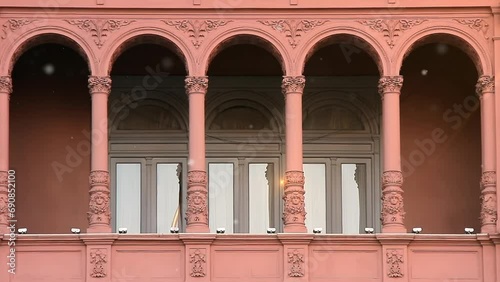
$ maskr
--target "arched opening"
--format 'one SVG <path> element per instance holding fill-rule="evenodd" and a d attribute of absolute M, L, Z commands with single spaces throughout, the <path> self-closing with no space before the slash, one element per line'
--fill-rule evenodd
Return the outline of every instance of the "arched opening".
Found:
<path fill-rule="evenodd" d="M 206 98 L 207 128 L 207 154 L 209 185 L 209 217 L 211 230 L 222 227 L 226 227 L 226 233 L 238 232 L 265 233 L 268 227 L 281 228 L 280 210 L 280 176 L 283 172 L 282 164 L 283 138 L 283 119 L 284 99 L 281 93 L 282 69 L 282 60 L 272 52 L 273 48 L 268 42 L 255 37 L 239 36 L 224 43 L 219 47 L 208 68 L 209 86 Z"/>
<path fill-rule="evenodd" d="M 377 83 L 379 75 L 378 57 L 367 43 L 356 37 L 348 35 L 337 35 L 322 40 L 311 52 L 305 66 L 306 85 L 303 98 L 303 125 L 304 171 L 306 179 L 306 225 L 309 230 L 320 227 L 330 233 L 358 234 L 364 233 L 364 227 L 373 227 L 379 230 L 379 194 L 380 149 L 379 128 L 381 111 L 380 106 L 380 98 L 377 92 Z"/>
<path fill-rule="evenodd" d="M 404 183 L 406 216 L 405 223 L 407 227 L 421 226 L 427 233 L 463 233 L 464 227 L 473 227 L 479 231 L 480 195 L 479 181 L 481 174 L 481 132 L 479 100 L 475 93 L 475 87 L 478 77 L 474 61 L 461 49 L 449 44 L 457 41 L 452 38 L 441 35 L 441 42 L 433 43 L 439 38 L 432 36 L 418 43 L 407 56 L 401 70 L 404 80 L 401 96 L 401 126 L 402 168 L 405 179 Z"/>
<path fill-rule="evenodd" d="M 184 59 L 170 42 L 162 38 L 149 36 L 128 40 L 120 49 L 111 69 L 112 89 L 109 99 L 110 157 L 111 187 L 112 191 L 112 226 L 115 230 L 121 227 L 127 227 L 129 233 L 168 233 L 171 227 L 183 227 L 184 202 L 187 185 L 187 179 L 188 140 L 187 133 L 188 111 L 188 100 L 183 82 L 187 74 Z"/>
<path fill-rule="evenodd" d="M 69 39 L 53 35 L 41 36 L 40 41 L 33 41 L 23 47 L 24 52 L 20 55 L 14 65 L 12 73 L 13 83 L 13 91 L 10 101 L 10 165 L 16 172 L 17 191 L 16 198 L 16 208 L 17 226 L 28 228 L 30 233 L 69 233 L 72 226 L 84 229 L 88 225 L 86 215 L 88 208 L 88 181 L 90 170 L 90 128 L 91 106 L 87 83 L 89 68 L 86 62 L 87 58 L 82 58 L 78 52 L 68 46 Z"/>

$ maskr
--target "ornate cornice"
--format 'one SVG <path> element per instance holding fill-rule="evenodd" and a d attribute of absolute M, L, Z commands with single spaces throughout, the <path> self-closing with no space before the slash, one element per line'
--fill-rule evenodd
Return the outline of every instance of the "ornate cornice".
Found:
<path fill-rule="evenodd" d="M 194 93 L 206 93 L 206 92 L 208 88 L 208 77 L 204 76 L 187 76 L 185 80 L 185 84 L 186 92 L 187 94 Z"/>
<path fill-rule="evenodd" d="M 401 76 L 385 76 L 380 78 L 378 88 L 380 96 L 387 92 L 391 93 L 392 92 L 400 92 L 403 85 L 403 77 Z"/>
<path fill-rule="evenodd" d="M 289 93 L 303 93 L 303 92 L 305 85 L 305 77 L 303 76 L 284 76 L 282 82 L 282 93 L 285 95 Z"/>
<path fill-rule="evenodd" d="M 37 21 L 37 19 L 8 19 L 2 26 L 2 34 L 0 37 L 2 40 L 7 38 L 9 32 L 15 32 L 15 31 L 23 26 L 30 24 L 33 22 Z"/>
<path fill-rule="evenodd" d="M 10 76 L 0 76 L 0 92 L 9 93 L 9 94 L 12 93 L 13 88 L 12 87 L 12 80 Z"/>
<path fill-rule="evenodd" d="M 488 35 L 487 35 L 489 27 L 489 25 L 484 19 L 478 18 L 474 18 L 476 19 L 454 19 L 455 21 L 459 23 L 467 26 L 472 29 L 482 33 L 485 39 L 489 39 Z"/>
<path fill-rule="evenodd" d="M 109 94 L 111 90 L 111 84 L 112 82 L 110 77 L 108 76 L 89 76 L 88 83 L 89 90 L 90 94 L 97 93 L 107 93 Z"/>
<path fill-rule="evenodd" d="M 320 26 L 329 21 L 327 20 L 292 20 L 283 19 L 279 20 L 263 20 L 257 21 L 267 26 L 269 26 L 273 29 L 281 33 L 284 33 L 293 49 L 300 43 L 300 37 L 305 33 L 309 31 L 318 26 Z"/>
<path fill-rule="evenodd" d="M 74 25 L 83 30 L 89 33 L 94 39 L 95 44 L 100 48 L 104 45 L 106 39 L 110 33 L 130 24 L 136 21 L 134 20 L 111 20 L 89 19 L 85 19 L 81 20 L 64 20 L 72 25 Z"/>
<path fill-rule="evenodd" d="M 495 80 L 494 76 L 480 76 L 476 84 L 476 93 L 480 96 L 481 96 L 486 92 L 494 93 L 495 89 Z"/>
<path fill-rule="evenodd" d="M 174 21 L 168 20 L 164 20 L 163 22 L 170 26 L 174 27 L 178 30 L 182 31 L 188 34 L 188 37 L 192 39 L 192 43 L 195 48 L 199 48 L 202 43 L 204 38 L 210 32 L 233 21 L 229 20 L 178 20 Z"/>
<path fill-rule="evenodd" d="M 384 37 L 387 37 L 386 41 L 390 48 L 394 48 L 395 44 L 396 37 L 399 37 L 404 31 L 412 28 L 417 25 L 419 25 L 428 20 L 423 19 L 402 19 L 398 20 L 382 19 L 375 20 L 362 20 L 358 22 L 366 26 L 371 27 L 370 28 L 383 34 Z"/>
<path fill-rule="evenodd" d="M 404 263 L 403 254 L 403 250 L 397 249 L 388 249 L 386 253 L 387 270 L 387 276 L 390 278 L 402 278 L 404 275 L 402 269 L 402 264 Z"/>

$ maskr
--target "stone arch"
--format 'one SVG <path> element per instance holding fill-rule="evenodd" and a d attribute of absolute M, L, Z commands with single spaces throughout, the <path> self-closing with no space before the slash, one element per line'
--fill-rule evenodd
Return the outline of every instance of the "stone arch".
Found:
<path fill-rule="evenodd" d="M 461 49 L 474 62 L 479 76 L 483 75 L 487 75 L 492 73 L 491 61 L 485 46 L 484 46 L 475 38 L 463 30 L 462 26 L 458 27 L 453 25 L 441 26 L 434 26 L 423 29 L 412 34 L 408 39 L 403 42 L 395 53 L 394 68 L 391 72 L 398 74 L 402 66 L 404 60 L 412 51 L 420 46 L 430 43 L 445 43 Z"/>
<path fill-rule="evenodd" d="M 384 48 L 382 46 L 372 35 L 361 30 L 352 27 L 338 26 L 337 27 L 329 28 L 316 33 L 316 35 L 308 40 L 299 51 L 296 67 L 293 72 L 298 75 L 302 74 L 308 60 L 316 51 L 325 46 L 337 43 L 345 43 L 361 49 L 369 54 L 376 64 L 379 70 L 381 76 L 389 72 L 389 60 Z M 348 49 L 346 52 L 350 52 Z"/>
<path fill-rule="evenodd" d="M 194 69 L 194 60 L 189 48 L 183 40 L 179 36 L 164 29 L 153 27 L 139 27 L 122 34 L 109 45 L 108 49 L 104 52 L 103 59 L 103 75 L 110 75 L 115 60 L 126 50 L 134 46 L 141 44 L 149 44 L 147 43 L 157 44 L 166 47 L 177 55 L 184 62 L 187 74 L 190 75 Z"/>
<path fill-rule="evenodd" d="M 92 48 L 88 42 L 75 32 L 69 29 L 57 26 L 45 26 L 43 27 L 38 27 L 28 31 L 21 36 L 11 41 L 11 44 L 6 47 L 6 51 L 3 54 L 0 61 L 7 63 L 0 64 L 0 73 L 8 74 L 10 75 L 17 60 L 24 52 L 37 45 L 48 43 L 56 43 L 64 45 L 79 53 L 86 62 L 90 73 L 94 74 L 98 72 L 98 68 L 97 59 Z"/>
<path fill-rule="evenodd" d="M 260 29 L 247 27 L 245 28 L 236 28 L 220 34 L 206 45 L 207 46 L 200 54 L 201 59 L 199 72 L 202 74 L 206 74 L 213 58 L 223 50 L 228 47 L 239 43 L 252 44 L 261 47 L 272 54 L 280 64 L 283 72 L 283 75 L 288 74 L 291 69 L 291 65 L 286 47 L 275 37 L 269 33 Z"/>

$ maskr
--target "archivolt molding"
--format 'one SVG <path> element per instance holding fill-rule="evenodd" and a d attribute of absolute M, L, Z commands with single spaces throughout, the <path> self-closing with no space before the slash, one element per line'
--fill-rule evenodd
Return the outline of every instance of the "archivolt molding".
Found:
<path fill-rule="evenodd" d="M 381 38 L 380 40 L 376 38 L 375 33 L 371 33 L 354 26 L 354 23 L 351 25 L 343 23 L 342 25 L 328 26 L 323 27 L 312 35 L 307 38 L 302 44 L 302 48 L 298 51 L 297 56 L 292 73 L 298 74 L 302 74 L 308 59 L 312 56 L 317 49 L 323 47 L 323 43 L 330 39 L 335 40 L 336 37 L 344 36 L 350 39 L 344 43 L 361 48 L 371 56 L 379 68 L 380 75 L 383 75 L 389 72 L 390 68 L 390 61 L 385 47 L 381 43 Z M 342 44 L 344 42 L 337 42 Z"/>
<path fill-rule="evenodd" d="M 400 43 L 394 53 L 392 60 L 394 62 L 391 66 L 391 73 L 398 74 L 402 66 L 404 60 L 412 51 L 412 50 L 428 40 L 432 42 L 440 42 L 449 44 L 459 48 L 467 54 L 475 64 L 479 75 L 492 75 L 491 48 L 488 46 L 489 42 L 485 37 L 486 33 L 483 31 L 485 27 L 483 22 L 483 27 L 480 28 L 473 24 L 471 28 L 466 28 L 468 21 L 461 22 L 461 18 L 449 19 L 445 21 L 441 20 L 437 21 L 431 20 L 412 30 L 413 32 L 405 34 L 400 40 Z M 440 36 L 440 40 L 430 40 L 437 35 L 446 35 Z"/>
<path fill-rule="evenodd" d="M 198 54 L 197 61 L 198 65 L 197 72 L 202 75 L 206 73 L 210 63 L 215 56 L 227 46 L 225 44 L 234 40 L 238 40 L 238 38 L 251 37 L 261 40 L 270 45 L 273 49 L 269 50 L 276 58 L 282 66 L 283 72 L 284 75 L 290 72 L 293 68 L 288 49 L 283 40 L 280 40 L 270 31 L 265 30 L 266 27 L 257 22 L 241 21 L 239 26 L 232 25 L 232 27 L 216 34 L 210 40 L 206 40 L 205 48 Z"/>
<path fill-rule="evenodd" d="M 134 44 L 134 40 L 140 40 L 149 36 L 155 37 L 171 44 L 174 49 L 170 49 L 179 55 L 180 58 L 184 61 L 187 73 L 190 74 L 194 73 L 196 63 L 195 62 L 193 53 L 193 49 L 180 31 L 174 32 L 168 29 L 166 25 L 161 23 L 158 19 L 158 24 L 143 24 L 119 33 L 117 31 L 117 35 L 114 39 L 107 42 L 107 48 L 103 53 L 101 66 L 103 67 L 102 72 L 107 75 L 111 72 L 112 66 L 117 57 L 125 51 L 129 47 Z"/>
<path fill-rule="evenodd" d="M 47 38 L 52 35 L 57 35 L 56 41 L 63 39 L 72 43 L 69 45 L 82 55 L 83 59 L 88 63 L 89 71 L 92 74 L 99 73 L 99 66 L 97 57 L 94 49 L 84 37 L 70 28 L 63 27 L 59 20 L 51 20 L 45 21 L 44 26 L 35 25 L 31 28 L 31 25 L 37 22 L 35 20 L 19 29 L 23 29 L 23 33 L 18 35 L 17 32 L 9 34 L 8 40 L 0 40 L 0 46 L 4 51 L 0 57 L 0 62 L 9 62 L 0 64 L 0 73 L 6 74 L 10 74 L 18 58 L 27 50 L 32 47 L 41 43 L 50 42 L 55 42 Z"/>

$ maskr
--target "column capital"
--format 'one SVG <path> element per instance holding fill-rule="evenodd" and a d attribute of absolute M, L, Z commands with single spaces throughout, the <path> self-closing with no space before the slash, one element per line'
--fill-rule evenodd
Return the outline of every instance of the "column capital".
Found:
<path fill-rule="evenodd" d="M 206 93 L 208 88 L 208 77 L 206 76 L 187 76 L 185 79 L 185 84 L 186 92 L 187 94 L 200 93 Z"/>
<path fill-rule="evenodd" d="M 89 91 L 91 95 L 97 93 L 104 93 L 109 94 L 111 90 L 111 84 L 112 82 L 110 77 L 108 76 L 89 76 L 88 83 Z"/>
<path fill-rule="evenodd" d="M 481 97 L 484 93 L 494 93 L 495 89 L 495 80 L 494 76 L 488 76 L 484 75 L 479 77 L 477 82 L 476 85 L 476 91 L 477 95 Z"/>
<path fill-rule="evenodd" d="M 386 93 L 393 93 L 397 92 L 398 93 L 400 92 L 403 85 L 403 76 L 384 76 L 379 79 L 378 89 L 380 95 L 384 95 Z"/>
<path fill-rule="evenodd" d="M 12 84 L 12 80 L 10 76 L 0 76 L 0 92 L 7 93 L 11 94 L 13 89 Z"/>
<path fill-rule="evenodd" d="M 303 76 L 283 76 L 282 85 L 282 91 L 283 95 L 285 95 L 291 93 L 301 93 L 302 95 L 305 85 L 305 77 Z"/>

